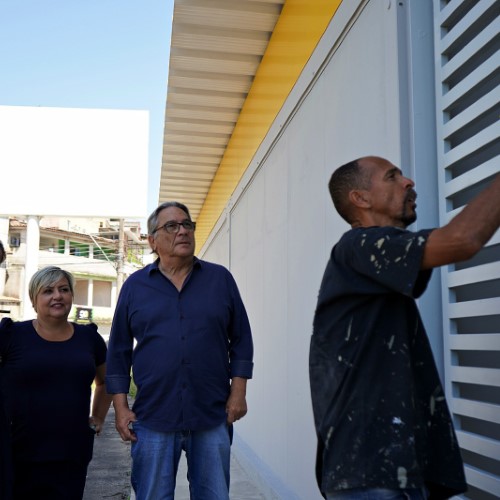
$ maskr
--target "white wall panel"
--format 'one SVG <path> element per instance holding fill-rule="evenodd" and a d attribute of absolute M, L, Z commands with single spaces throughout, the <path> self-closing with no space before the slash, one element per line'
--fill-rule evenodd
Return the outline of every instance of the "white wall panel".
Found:
<path fill-rule="evenodd" d="M 286 463 L 286 446 L 269 447 L 270 441 L 286 443 L 284 419 L 289 410 L 286 399 L 281 396 L 286 394 L 287 375 L 286 371 L 287 333 L 286 328 L 287 306 L 287 274 L 286 270 L 287 256 L 286 238 L 287 188 L 287 165 L 284 146 L 280 144 L 274 149 L 269 167 L 260 171 L 231 212 L 231 222 L 233 229 L 231 243 L 231 269 L 238 283 L 246 283 L 242 291 L 254 332 L 255 354 L 254 379 L 248 385 L 248 399 L 251 413 L 238 430 L 252 436 L 252 447 L 257 454 L 266 457 L 266 462 L 271 469 L 277 470 Z"/>
<path fill-rule="evenodd" d="M 203 258 L 209 261 L 216 262 L 228 268 L 230 267 L 230 250 L 229 246 L 230 232 L 229 223 L 226 216 L 226 212 L 224 215 L 206 246 Z"/>
<path fill-rule="evenodd" d="M 332 171 L 342 163 L 365 154 L 388 155 L 397 162 L 400 155 L 398 65 L 394 56 L 397 36 L 396 13 L 379 2 L 369 2 L 348 34 L 333 52 L 320 77 L 294 111 L 294 102 L 288 104 L 288 112 L 295 111 L 277 137 L 263 164 L 247 185 L 231 212 L 231 269 L 242 290 L 254 331 L 255 347 L 255 377 L 248 387 L 249 414 L 236 431 L 274 476 L 274 491 L 282 498 L 320 498 L 314 475 L 316 441 L 310 399 L 308 368 L 309 343 L 318 290 L 332 244 L 348 227 L 336 214 L 329 196 L 327 184 Z"/>
<path fill-rule="evenodd" d="M 249 463 L 257 468 L 270 488 L 269 498 L 314 500 L 321 498 L 314 477 L 316 442 L 309 390 L 308 356 L 313 317 L 320 283 L 332 245 L 349 228 L 335 212 L 327 188 L 329 178 L 334 169 L 347 161 L 368 154 L 385 156 L 402 166 L 407 174 L 416 173 L 414 159 L 435 153 L 433 123 L 422 123 L 423 117 L 434 116 L 434 107 L 428 109 L 429 99 L 415 90 L 412 103 L 420 105 L 416 115 L 421 125 L 409 124 L 408 82 L 413 78 L 423 80 L 429 76 L 428 68 L 417 67 L 413 59 L 407 59 L 407 39 L 401 46 L 401 38 L 409 37 L 410 23 L 406 1 L 351 0 L 342 4 L 256 155 L 257 160 L 245 175 L 228 206 L 230 213 L 230 268 L 237 281 L 248 311 L 254 335 L 255 349 L 254 379 L 248 383 L 249 414 L 236 427 L 236 450 L 243 450 Z M 434 178 L 428 178 L 431 187 L 421 195 L 430 197 L 424 223 L 429 223 L 431 206 L 436 206 Z M 421 154 L 417 154 L 412 140 L 419 134 L 427 139 L 430 130 L 431 138 Z M 429 170 L 435 175 L 435 166 L 425 161 L 425 166 L 417 173 L 427 178 Z M 430 48 L 429 34 L 420 32 L 416 36 Z M 421 57 L 420 63 L 432 67 L 432 58 Z M 433 106 L 433 81 L 431 77 L 430 92 Z"/>
<path fill-rule="evenodd" d="M 308 370 L 309 343 L 318 290 L 327 257 L 325 250 L 325 217 L 324 205 L 329 195 L 324 176 L 324 154 L 326 137 L 323 130 L 326 114 L 323 89 L 320 85 L 314 88 L 288 126 L 285 134 L 288 152 L 288 206 L 287 215 L 288 235 L 287 240 L 288 254 L 287 265 L 288 287 L 285 294 L 288 306 L 287 326 L 287 388 L 286 395 L 290 409 L 287 416 L 287 436 L 288 460 L 285 480 L 301 498 L 308 498 L 317 493 L 313 467 L 303 468 L 300 477 L 301 463 L 315 464 L 316 440 L 310 398 Z M 298 429 L 302 435 L 297 439 Z"/>
<path fill-rule="evenodd" d="M 392 8 L 387 8 L 388 3 L 371 1 L 365 8 L 350 30 L 345 40 L 336 51 L 321 80 L 326 116 L 323 129 L 327 137 L 325 150 L 329 174 L 337 166 L 361 156 L 374 154 L 389 158 L 399 164 L 401 136 L 399 116 L 399 84 L 397 48 L 396 3 L 392 1 Z"/>

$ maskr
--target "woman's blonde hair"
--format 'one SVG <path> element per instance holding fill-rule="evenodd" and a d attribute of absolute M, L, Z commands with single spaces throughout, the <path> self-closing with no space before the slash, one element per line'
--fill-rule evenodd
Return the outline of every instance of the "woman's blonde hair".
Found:
<path fill-rule="evenodd" d="M 65 278 L 67 280 L 72 296 L 74 296 L 74 278 L 72 274 L 56 266 L 48 266 L 37 271 L 30 280 L 29 285 L 29 297 L 34 308 L 37 296 L 42 288 L 50 286 L 60 280 Z"/>

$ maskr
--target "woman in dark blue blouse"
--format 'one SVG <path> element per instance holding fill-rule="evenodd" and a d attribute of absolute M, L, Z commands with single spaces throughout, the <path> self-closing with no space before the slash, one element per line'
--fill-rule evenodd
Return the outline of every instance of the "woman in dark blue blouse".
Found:
<path fill-rule="evenodd" d="M 30 282 L 29 289 L 30 298 L 37 315 L 36 319 L 19 323 L 5 318 L 0 325 L 0 355 L 2 359 L 3 385 L 6 412 L 10 423 L 14 480 L 14 500 L 30 498 L 57 500 L 80 500 L 83 495 L 88 464 L 92 456 L 94 434 L 99 434 L 111 401 L 104 388 L 106 346 L 95 325 L 80 325 L 67 321 L 72 307 L 74 281 L 71 274 L 57 267 L 47 267 L 35 273 Z M 92 382 L 95 386 L 91 413 L 89 418 Z"/>
<path fill-rule="evenodd" d="M 12 482 L 11 459 L 10 434 L 8 431 L 7 419 L 4 411 L 3 402 L 3 397 L 1 379 L 2 374 L 0 365 L 0 500 L 9 500 L 12 498 L 11 494 Z M 0 242 L 0 264 L 2 264 L 7 256 L 1 240 Z"/>

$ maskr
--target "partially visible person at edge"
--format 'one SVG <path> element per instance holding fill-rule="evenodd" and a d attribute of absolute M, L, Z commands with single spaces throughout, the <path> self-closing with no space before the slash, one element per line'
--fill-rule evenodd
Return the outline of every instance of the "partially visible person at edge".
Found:
<path fill-rule="evenodd" d="M 2 370 L 1 359 L 0 361 L 0 500 L 11 500 L 12 496 L 12 464 L 11 451 L 10 434 L 8 426 L 8 421 L 4 409 L 4 398 L 2 390 Z M 0 240 L 0 265 L 4 262 L 6 257 L 6 253 L 2 243 Z"/>
<path fill-rule="evenodd" d="M 253 345 L 249 321 L 235 281 L 227 268 L 195 258 L 195 225 L 186 206 L 178 202 L 167 202 L 160 205 L 148 218 L 148 238 L 151 249 L 158 257 L 156 261 L 131 275 L 121 289 L 112 325 L 108 355 L 107 390 L 113 394 L 117 430 L 124 441 L 131 441 L 132 471 L 131 481 L 137 500 L 161 500 L 174 498 L 177 468 L 182 450 L 186 453 L 190 493 L 193 500 L 223 500 L 229 498 L 230 470 L 230 448 L 233 424 L 247 414 L 246 391 L 247 380 L 253 376 Z M 132 411 L 127 401 L 132 369 L 137 392 Z"/>
<path fill-rule="evenodd" d="M 459 448 L 429 343 L 415 301 L 425 290 L 433 268 L 468 259 L 477 253 L 496 231 L 500 222 L 500 176 L 444 227 L 414 232 L 405 229 L 416 220 L 416 194 L 413 181 L 403 176 L 401 170 L 382 157 L 365 157 L 349 163 L 336 170 L 330 179 L 329 188 L 336 210 L 352 227 L 333 248 L 320 288 L 310 347 L 310 381 L 315 423 L 318 438 L 317 477 L 324 498 L 337 500 L 356 499 L 444 499 L 465 491 L 466 485 Z"/>
<path fill-rule="evenodd" d="M 29 282 L 29 294 L 36 316 L 34 320 L 15 322 L 5 317 L 0 324 L 0 351 L 4 381 L 3 391 L 6 397 L 6 411 L 11 428 L 14 483 L 13 488 L 13 500 L 35 499 L 40 500 L 79 500 L 83 497 L 87 468 L 92 456 L 94 435 L 99 434 L 112 399 L 105 391 L 105 367 L 106 345 L 95 324 L 81 325 L 68 321 L 74 293 L 74 280 L 71 274 L 57 267 L 50 266 L 36 272 Z M 90 418 L 91 395 L 93 382 L 95 389 Z"/>

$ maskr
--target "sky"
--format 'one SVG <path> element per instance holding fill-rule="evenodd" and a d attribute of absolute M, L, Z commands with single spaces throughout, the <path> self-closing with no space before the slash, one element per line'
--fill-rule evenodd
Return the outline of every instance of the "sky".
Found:
<path fill-rule="evenodd" d="M 173 5 L 174 0 L 0 0 L 0 105 L 112 109 L 147 110 L 150 114 L 149 168 L 148 187 L 148 213 L 157 207 L 161 164 L 163 132 Z"/>

